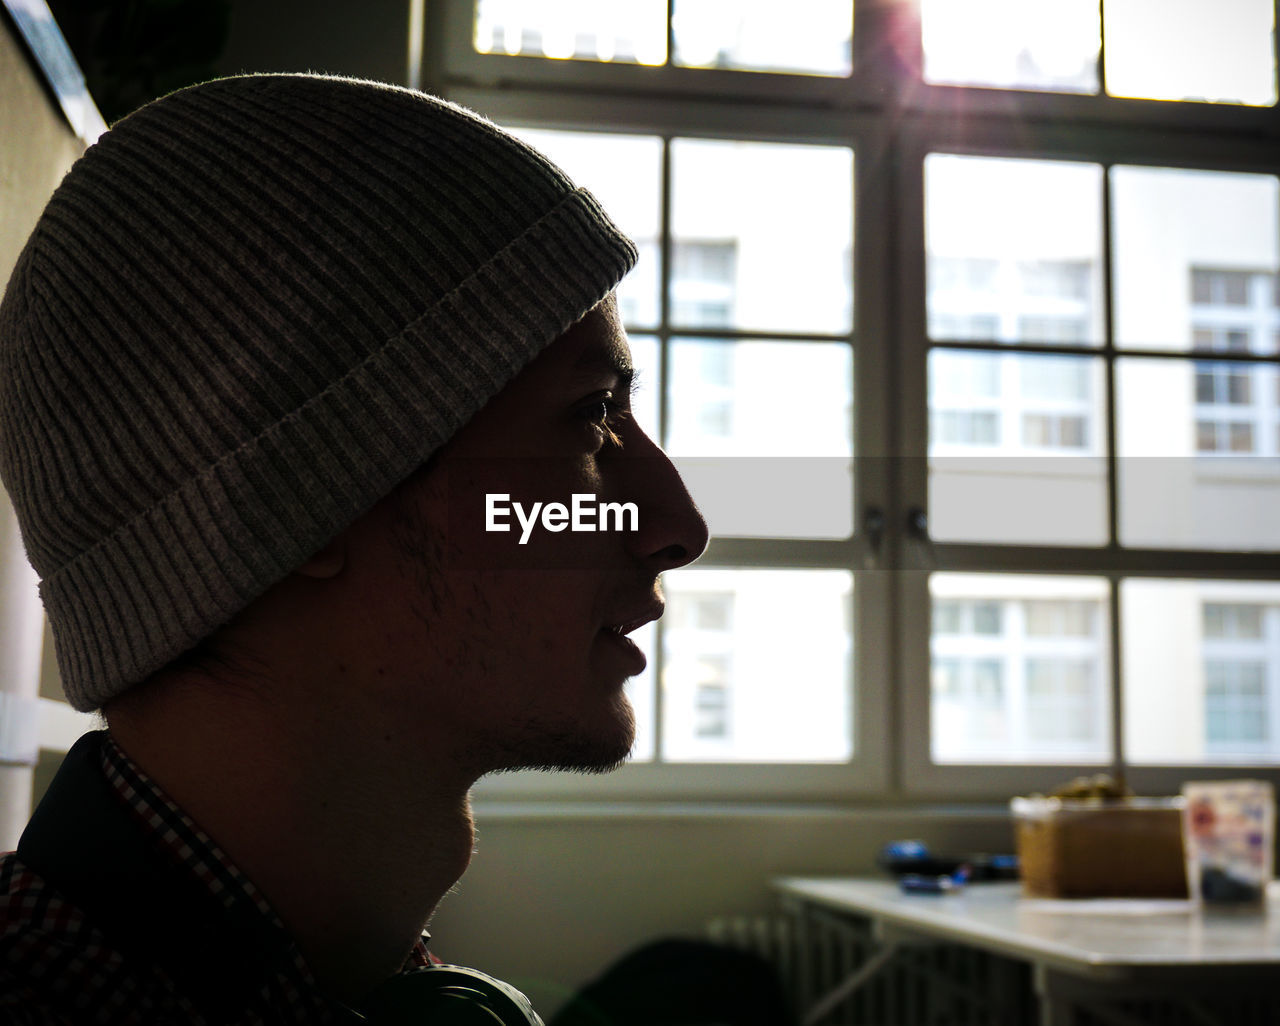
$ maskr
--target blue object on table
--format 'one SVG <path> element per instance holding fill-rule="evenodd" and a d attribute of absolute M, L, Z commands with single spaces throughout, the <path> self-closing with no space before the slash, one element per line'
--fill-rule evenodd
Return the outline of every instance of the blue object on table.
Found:
<path fill-rule="evenodd" d="M 993 855 L 978 853 L 961 856 L 935 855 L 920 840 L 896 840 L 883 845 L 875 862 L 893 877 L 901 877 L 907 874 L 928 877 L 951 876 L 962 866 L 968 867 L 968 879 L 973 881 L 1010 880 L 1019 879 L 1018 856 L 1009 854 Z"/>
<path fill-rule="evenodd" d="M 954 873 L 936 875 L 906 874 L 898 878 L 899 886 L 905 894 L 946 894 L 962 889 L 970 877 L 970 867 L 966 864 L 959 867 Z"/>
<path fill-rule="evenodd" d="M 889 860 L 921 859 L 928 856 L 928 851 L 926 846 L 923 842 L 916 840 L 889 841 L 883 848 L 881 854 L 882 858 Z"/>

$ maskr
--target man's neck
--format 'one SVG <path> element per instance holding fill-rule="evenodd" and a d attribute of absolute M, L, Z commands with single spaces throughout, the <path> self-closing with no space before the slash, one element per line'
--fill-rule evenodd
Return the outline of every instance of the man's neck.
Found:
<path fill-rule="evenodd" d="M 278 722 L 279 706 L 244 707 L 250 697 L 169 681 L 155 699 L 107 719 L 117 743 L 214 840 L 260 890 L 291 932 L 322 990 L 349 1003 L 401 968 L 441 898 L 465 871 L 475 843 L 467 780 L 422 772 L 422 766 L 397 765 L 399 746 L 389 732 L 377 737 L 349 721 L 342 732 L 326 732 L 316 724 L 336 720 Z"/>

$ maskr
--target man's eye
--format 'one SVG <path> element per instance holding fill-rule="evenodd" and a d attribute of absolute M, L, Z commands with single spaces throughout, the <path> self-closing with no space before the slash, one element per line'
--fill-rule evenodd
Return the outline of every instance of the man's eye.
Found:
<path fill-rule="evenodd" d="M 607 393 L 583 406 L 579 413 L 582 419 L 603 432 L 607 441 L 616 446 L 621 446 L 621 440 L 615 432 L 627 415 L 626 409 L 613 397 L 612 393 Z"/>

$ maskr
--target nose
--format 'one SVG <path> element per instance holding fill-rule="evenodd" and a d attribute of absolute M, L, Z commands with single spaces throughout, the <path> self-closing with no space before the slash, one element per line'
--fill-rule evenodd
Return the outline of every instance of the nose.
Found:
<path fill-rule="evenodd" d="M 658 573 L 691 563 L 705 551 L 709 538 L 706 522 L 689 494 L 679 473 L 665 453 L 637 427 L 633 427 L 633 436 L 626 441 L 624 451 L 629 453 L 629 492 L 639 509 L 638 528 L 629 537 L 628 544 L 632 554 Z"/>

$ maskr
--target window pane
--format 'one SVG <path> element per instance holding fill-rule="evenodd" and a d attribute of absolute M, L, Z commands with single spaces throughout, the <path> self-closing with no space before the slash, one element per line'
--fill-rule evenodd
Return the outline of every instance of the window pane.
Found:
<path fill-rule="evenodd" d="M 935 611 L 932 644 L 931 750 L 935 763 L 1090 763 L 1107 761 L 1110 751 L 1110 722 L 1107 585 L 1103 579 L 942 573 L 931 575 L 930 589 Z M 940 619 L 936 610 L 949 610 Z"/>
<path fill-rule="evenodd" d="M 1093 603 L 1081 600 L 1058 600 L 1033 599 L 1023 602 L 1027 635 L 1039 637 L 1088 637 L 1095 631 L 1094 616 L 1097 608 Z"/>
<path fill-rule="evenodd" d="M 676 339 L 671 342 L 667 445 L 715 535 L 844 538 L 853 533 L 852 450 L 852 354 L 848 344 Z"/>
<path fill-rule="evenodd" d="M 932 616 L 933 634 L 956 634 L 961 633 L 962 629 L 964 606 L 958 600 L 940 599 L 933 603 Z"/>
<path fill-rule="evenodd" d="M 796 0 L 782 5 L 773 0 L 673 0 L 674 64 L 686 66 L 841 75 L 849 75 L 853 13 L 852 0 Z"/>
<path fill-rule="evenodd" d="M 1095 676 L 1097 668 L 1096 661 L 1088 659 L 1037 657 L 1026 660 L 1028 732 L 1043 743 L 1066 746 L 1089 745 L 1093 739 L 1097 687 Z"/>
<path fill-rule="evenodd" d="M 1269 105 L 1275 103 L 1274 9 L 1271 0 L 1235 0 L 1211 4 L 1200 0 L 1104 0 L 1107 92 L 1116 96 Z"/>
<path fill-rule="evenodd" d="M 1280 550 L 1280 519 L 1275 514 L 1280 498 L 1280 368 L 1265 363 L 1195 361 L 1176 359 L 1127 358 L 1116 361 L 1119 539 L 1125 545 L 1171 548 L 1202 548 L 1233 551 Z"/>
<path fill-rule="evenodd" d="M 474 43 L 477 52 L 553 58 L 658 65 L 666 61 L 666 0 L 630 0 L 626 3 L 611 3 L 598 0 L 477 0 Z"/>
<path fill-rule="evenodd" d="M 933 153 L 925 161 L 928 326 L 931 338 L 1098 346 L 1102 337 L 1100 272 L 1101 255 L 1100 166 L 1089 164 L 965 156 Z"/>
<path fill-rule="evenodd" d="M 1098 89 L 1097 62 L 1100 44 L 1099 9 L 1096 0 L 1058 0 L 1054 3 L 1028 3 L 1024 0 L 922 0 L 921 11 L 925 79 L 929 82 L 1071 92 L 1095 93 Z"/>
<path fill-rule="evenodd" d="M 1096 361 L 1064 357 L 1021 357 L 1017 362 L 1020 378 L 1021 394 L 1024 398 L 1049 402 L 1079 402 L 1088 400 L 1093 389 L 1090 372 L 1096 365 Z"/>
<path fill-rule="evenodd" d="M 672 143 L 673 190 L 672 211 L 673 274 L 669 289 L 673 324 L 679 327 L 719 327 L 796 332 L 845 333 L 851 326 L 852 152 L 847 148 L 678 139 Z"/>
<path fill-rule="evenodd" d="M 1004 543 L 1103 544 L 1107 537 L 1107 479 L 1105 463 L 1104 372 L 1101 359 L 1090 357 L 935 350 L 929 354 L 929 518 L 934 539 Z"/>
<path fill-rule="evenodd" d="M 1204 636 L 1213 639 L 1236 638 L 1259 639 L 1263 638 L 1263 621 L 1266 607 L 1255 603 L 1233 602 L 1215 602 L 1205 601 L 1202 606 L 1202 616 Z"/>
<path fill-rule="evenodd" d="M 1234 271 L 1219 271 L 1214 275 L 1221 292 L 1221 303 L 1238 306 L 1248 305 L 1249 299 L 1249 276 L 1246 272 Z"/>
<path fill-rule="evenodd" d="M 1003 390 L 1003 377 L 1005 362 L 1003 354 L 977 353 L 949 350 L 936 350 L 930 354 L 930 394 L 940 406 L 976 399 L 999 400 Z"/>
<path fill-rule="evenodd" d="M 1280 182 L 1272 175 L 1121 166 L 1112 169 L 1113 266 L 1116 344 L 1123 348 L 1201 349 L 1273 351 L 1277 322 L 1273 297 L 1280 260 Z"/>
<path fill-rule="evenodd" d="M 611 218 L 637 243 L 640 255 L 636 266 L 617 288 L 620 315 L 627 326 L 656 327 L 659 319 L 659 243 L 661 179 L 661 140 L 654 137 L 515 128 L 510 129 L 559 165 L 578 184 L 590 190 L 608 211 Z"/>
<path fill-rule="evenodd" d="M 852 575 L 844 571 L 751 570 L 687 568 L 663 574 L 669 610 L 663 622 L 664 662 L 662 680 L 663 725 L 661 750 L 666 761 L 840 762 L 852 756 Z"/>
<path fill-rule="evenodd" d="M 1272 764 L 1280 760 L 1280 582 L 1134 580 L 1121 583 L 1122 637 L 1126 751 L 1132 762 L 1150 764 Z"/>
<path fill-rule="evenodd" d="M 1003 613 L 1003 607 L 1001 603 L 996 601 L 973 601 L 971 605 L 972 619 L 972 632 L 977 635 L 998 635 L 1002 633 Z"/>

